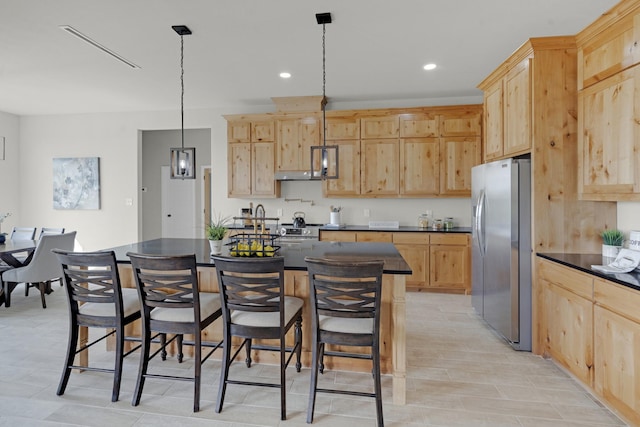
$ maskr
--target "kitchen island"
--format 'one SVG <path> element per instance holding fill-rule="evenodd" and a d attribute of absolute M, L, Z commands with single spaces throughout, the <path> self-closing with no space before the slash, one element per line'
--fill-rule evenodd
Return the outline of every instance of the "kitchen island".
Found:
<path fill-rule="evenodd" d="M 384 259 L 384 269 L 382 301 L 380 348 L 382 373 L 393 374 L 393 404 L 404 404 L 406 393 L 406 342 L 405 279 L 413 271 L 392 243 L 320 242 L 314 241 L 282 245 L 277 254 L 284 257 L 285 265 L 285 294 L 302 298 L 305 302 L 303 310 L 303 344 L 302 361 L 304 366 L 311 366 L 311 321 L 310 317 L 308 277 L 304 260 L 306 256 L 325 258 Z M 166 238 L 140 242 L 108 249 L 114 251 L 119 264 L 121 281 L 124 287 L 135 287 L 129 259 L 126 252 L 166 255 L 195 254 L 198 267 L 200 290 L 210 292 L 218 292 L 218 282 L 214 264 L 210 257 L 208 239 L 170 239 Z M 325 365 L 330 369 L 352 370 L 367 372 L 372 368 L 369 361 L 357 359 L 347 359 L 326 357 Z M 222 336 L 221 323 L 217 321 L 203 332 L 203 340 L 212 341 L 220 340 Z M 255 362 L 278 363 L 278 354 L 262 351 L 255 355 Z M 126 332 L 130 334 L 139 334 L 139 324 L 135 324 Z M 224 245 L 222 256 L 229 256 L 230 245 Z"/>

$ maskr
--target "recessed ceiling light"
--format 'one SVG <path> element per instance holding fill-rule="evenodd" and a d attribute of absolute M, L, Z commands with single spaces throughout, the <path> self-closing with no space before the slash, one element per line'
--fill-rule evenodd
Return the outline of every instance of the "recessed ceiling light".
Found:
<path fill-rule="evenodd" d="M 424 70 L 432 70 L 436 68 L 437 67 L 435 63 L 430 63 L 423 66 Z"/>
<path fill-rule="evenodd" d="M 288 72 L 282 72 L 281 74 L 280 72 L 280 77 L 284 79 L 287 79 L 291 77 L 291 74 Z"/>

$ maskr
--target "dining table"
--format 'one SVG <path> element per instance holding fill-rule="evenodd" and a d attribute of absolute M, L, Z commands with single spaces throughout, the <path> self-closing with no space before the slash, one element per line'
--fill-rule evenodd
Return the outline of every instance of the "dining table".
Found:
<path fill-rule="evenodd" d="M 5 263 L 0 265 L 0 274 L 4 271 L 13 268 L 18 268 L 27 265 L 32 259 L 37 244 L 37 240 L 13 240 L 9 239 L 0 245 L 0 259 Z M 14 289 L 6 289 L 3 285 L 0 291 L 0 305 L 5 304 L 5 292 L 10 292 Z M 18 257 L 17 254 L 22 254 L 27 255 Z"/>
<path fill-rule="evenodd" d="M 380 259 L 384 260 L 383 275 L 380 348 L 381 358 L 381 372 L 392 375 L 392 394 L 394 404 L 404 405 L 406 401 L 406 314 L 405 302 L 406 277 L 412 273 L 411 268 L 392 243 L 314 241 L 279 245 L 275 255 L 284 257 L 285 269 L 285 293 L 305 299 L 303 311 L 303 365 L 307 366 L 311 365 L 311 324 L 309 302 L 309 286 L 307 268 L 304 260 L 306 256 L 321 258 Z M 211 258 L 209 242 L 205 239 L 169 238 L 159 238 L 106 249 L 114 251 L 119 266 L 120 280 L 123 287 L 136 287 L 128 252 L 163 255 L 195 254 L 199 275 L 199 289 L 205 292 L 219 292 L 214 262 Z M 358 360 L 343 362 L 336 358 L 331 358 L 325 365 L 331 364 L 333 369 L 370 372 L 371 367 L 366 360 Z M 203 332 L 204 338 L 220 339 L 221 335 L 220 325 L 214 323 Z M 269 352 L 264 352 L 255 356 L 266 363 L 277 363 Z M 231 244 L 223 246 L 222 256 L 231 256 Z M 135 335 L 141 333 L 138 325 L 136 330 L 128 330 Z M 81 341 L 87 338 L 85 333 L 81 332 Z M 127 327 L 136 328 L 135 324 Z"/>

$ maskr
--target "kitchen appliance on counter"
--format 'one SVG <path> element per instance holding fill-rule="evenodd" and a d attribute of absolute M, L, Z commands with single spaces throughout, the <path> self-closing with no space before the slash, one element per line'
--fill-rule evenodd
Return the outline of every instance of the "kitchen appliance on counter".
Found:
<path fill-rule="evenodd" d="M 304 228 L 306 225 L 305 217 L 305 213 L 300 211 L 296 212 L 295 212 L 292 219 L 294 228 Z"/>
<path fill-rule="evenodd" d="M 319 241 L 319 232 L 320 224 L 307 224 L 303 227 L 298 227 L 294 224 L 283 224 L 279 231 L 280 237 L 280 242 L 297 243 L 305 241 Z"/>
<path fill-rule="evenodd" d="M 477 313 L 495 330 L 510 343 L 515 350 L 531 351 L 531 258 L 532 254 L 531 237 L 531 159 L 508 159 L 472 167 L 472 304 Z"/>

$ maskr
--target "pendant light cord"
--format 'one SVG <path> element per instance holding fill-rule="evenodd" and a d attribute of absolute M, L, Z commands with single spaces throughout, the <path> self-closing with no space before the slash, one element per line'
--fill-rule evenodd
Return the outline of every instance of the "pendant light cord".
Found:
<path fill-rule="evenodd" d="M 184 151 L 184 67 L 183 63 L 184 57 L 184 37 L 181 33 L 180 37 L 181 41 L 181 49 L 180 64 L 181 72 L 180 76 L 181 86 L 181 147 Z"/>
<path fill-rule="evenodd" d="M 326 58 L 325 51 L 326 41 L 325 43 L 326 35 L 326 24 L 322 24 L 323 29 L 322 38 L 322 83 L 323 105 L 322 103 L 323 123 L 323 146 L 327 147 L 326 146 L 326 84 Z"/>

